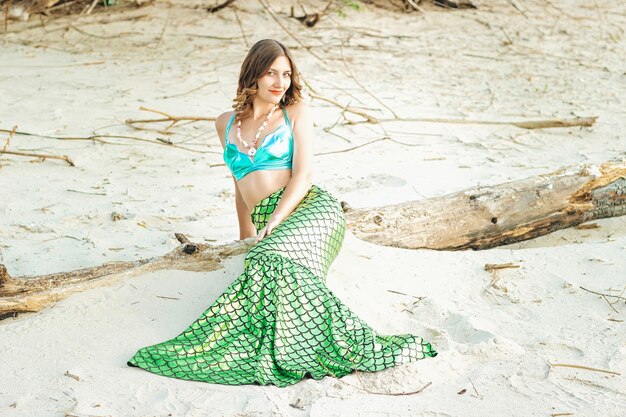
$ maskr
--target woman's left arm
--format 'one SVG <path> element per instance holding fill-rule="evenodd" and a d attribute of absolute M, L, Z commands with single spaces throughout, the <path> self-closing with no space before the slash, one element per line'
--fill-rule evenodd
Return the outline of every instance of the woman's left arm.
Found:
<path fill-rule="evenodd" d="M 293 107 L 297 110 L 294 115 L 295 122 L 293 125 L 293 142 L 294 148 L 292 166 L 292 175 L 275 210 L 271 215 L 265 227 L 259 231 L 256 240 L 257 242 L 265 236 L 270 234 L 275 227 L 288 217 L 297 206 L 306 194 L 312 183 L 312 159 L 313 123 L 310 110 L 305 103 L 300 102 Z"/>

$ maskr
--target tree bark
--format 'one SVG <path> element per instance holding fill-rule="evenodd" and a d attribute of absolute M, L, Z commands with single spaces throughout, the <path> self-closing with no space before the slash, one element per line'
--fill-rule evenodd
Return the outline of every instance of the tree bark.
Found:
<path fill-rule="evenodd" d="M 36 276 L 27 276 L 14 278 L 9 275 L 4 265 L 0 264 L 0 320 L 26 312 L 36 312 L 51 304 L 61 300 L 72 294 L 96 287 L 108 285 L 145 273 L 165 269 L 169 269 L 193 271 L 213 271 L 221 268 L 223 260 L 246 252 L 254 238 L 244 241 L 236 241 L 225 245 L 213 246 L 191 243 L 182 235 L 177 234 L 178 241 L 184 240 L 183 244 L 165 255 L 136 261 L 120 262 L 112 262 L 97 266 L 73 271 Z"/>
<path fill-rule="evenodd" d="M 550 173 L 497 185 L 476 187 L 444 196 L 377 208 L 348 209 L 346 216 L 349 229 L 358 237 L 369 242 L 386 246 L 414 249 L 436 249 L 440 250 L 485 249 L 530 239 L 596 219 L 626 215 L 626 161 L 611 161 L 603 164 L 579 167 L 566 167 Z"/>
<path fill-rule="evenodd" d="M 348 227 L 356 236 L 371 243 L 402 248 L 447 250 L 484 249 L 534 238 L 556 230 L 571 227 L 587 221 L 626 214 L 626 161 L 612 161 L 601 164 L 579 167 L 566 167 L 550 173 L 498 185 L 477 187 L 440 197 L 377 208 L 353 209 L 343 202 Z M 15 278 L 10 276 L 6 268 L 0 264 L 0 320 L 24 312 L 35 312 L 76 292 L 109 284 L 147 272 L 165 269 L 175 269 L 197 271 L 212 271 L 221 268 L 223 259 L 246 252 L 255 237 L 218 246 L 191 243 L 185 236 L 176 234 L 182 245 L 162 256 L 130 262 L 113 262 L 90 268 L 53 274 Z"/>

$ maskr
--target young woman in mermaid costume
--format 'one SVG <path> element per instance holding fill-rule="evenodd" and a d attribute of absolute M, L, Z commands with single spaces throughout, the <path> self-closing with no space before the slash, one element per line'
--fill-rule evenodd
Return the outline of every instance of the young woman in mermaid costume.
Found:
<path fill-rule="evenodd" d="M 415 335 L 379 335 L 336 297 L 325 284 L 328 269 L 342 247 L 345 231 L 345 218 L 340 204 L 329 192 L 311 183 L 313 126 L 310 110 L 301 101 L 301 88 L 296 66 L 289 50 L 281 42 L 267 39 L 258 42 L 251 48 L 241 67 L 234 111 L 224 113 L 216 119 L 216 128 L 224 149 L 224 161 L 233 174 L 241 239 L 256 236 L 256 243 L 246 255 L 243 272 L 195 322 L 174 339 L 140 349 L 127 363 L 163 376 L 223 384 L 272 384 L 282 387 L 294 384 L 308 376 L 318 380 L 326 376 L 340 377 L 355 371 L 377 371 L 396 365 L 438 355 L 428 342 Z M 270 132 L 261 138 L 262 131 Z"/>

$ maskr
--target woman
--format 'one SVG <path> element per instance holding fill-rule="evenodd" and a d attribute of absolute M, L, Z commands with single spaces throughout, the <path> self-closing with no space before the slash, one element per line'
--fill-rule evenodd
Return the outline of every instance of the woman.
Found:
<path fill-rule="evenodd" d="M 311 184 L 313 127 L 310 110 L 301 102 L 301 89 L 295 64 L 289 50 L 280 42 L 267 39 L 258 42 L 251 48 L 241 67 L 234 111 L 224 113 L 217 118 L 215 125 L 224 149 L 224 161 L 233 174 L 240 238 L 255 237 L 256 245 L 246 254 L 243 272 L 194 323 L 174 339 L 140 349 L 128 363 L 158 374 L 177 378 L 225 384 L 273 384 L 281 387 L 294 384 L 309 375 L 316 380 L 328 375 L 341 377 L 355 370 L 376 371 L 395 365 L 437 355 L 436 351 L 420 337 L 411 335 L 380 336 L 332 294 L 325 284 L 326 275 L 343 242 L 345 230 L 345 218 L 339 202 L 324 189 Z"/>

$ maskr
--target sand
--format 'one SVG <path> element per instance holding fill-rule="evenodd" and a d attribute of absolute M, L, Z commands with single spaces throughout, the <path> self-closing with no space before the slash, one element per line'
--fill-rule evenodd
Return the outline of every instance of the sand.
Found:
<path fill-rule="evenodd" d="M 346 152 L 320 155 L 364 144 L 386 135 L 380 125 L 344 123 L 337 106 L 305 96 L 316 115 L 315 183 L 356 207 L 370 207 L 439 196 L 479 185 L 497 184 L 549 172 L 560 167 L 625 158 L 626 8 L 622 2 L 509 1 L 477 2 L 479 10 L 449 11 L 425 5 L 426 14 L 386 11 L 369 6 L 326 17 L 309 30 L 287 16 L 291 1 L 271 2 L 278 24 L 261 3 L 243 1 L 212 16 L 184 1 L 160 2 L 137 10 L 108 12 L 52 21 L 42 28 L 37 21 L 10 22 L 9 33 L 0 36 L 0 128 L 54 136 L 126 135 L 153 141 L 105 138 L 106 143 L 15 135 L 8 149 L 70 156 L 76 166 L 57 160 L 0 155 L 0 260 L 13 276 L 43 274 L 160 255 L 176 247 L 175 231 L 197 242 L 226 243 L 238 237 L 231 175 L 222 164 L 220 144 L 211 122 L 190 123 L 172 128 L 171 134 L 131 129 L 124 120 L 158 117 L 138 108 L 143 106 L 179 116 L 213 117 L 230 108 L 242 59 L 255 40 L 275 37 L 291 47 L 303 76 L 317 93 L 383 118 L 408 117 L 504 121 L 599 116 L 595 126 L 587 128 L 524 130 L 508 125 L 399 122 L 383 124 L 390 138 Z M 434 343 L 440 356 L 374 373 L 354 373 L 341 379 L 305 380 L 291 387 L 217 385 L 164 378 L 126 365 L 126 360 L 140 347 L 173 338 L 205 310 L 242 270 L 243 255 L 226 260 L 224 269 L 211 272 L 159 271 L 77 294 L 38 313 L 0 321 L 0 416 L 537 416 L 622 416 L 626 407 L 626 306 L 623 300 L 614 304 L 581 288 L 617 295 L 626 285 L 626 217 L 595 221 L 600 228 L 588 230 L 567 229 L 525 242 L 482 251 L 453 252 L 397 249 L 369 244 L 348 233 L 342 251 L 329 272 L 328 287 L 381 334 L 415 333 Z M 514 262 L 520 268 L 501 270 L 494 284 L 484 264 Z M 307 11 L 320 10 L 326 2 L 303 2 Z M 549 364 L 574 364 L 611 373 Z M 157 142 L 157 138 L 174 141 L 177 147 Z M 379 395 L 421 390 L 413 395 Z M 0 150 L 9 135 L 1 133 Z"/>

